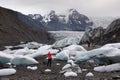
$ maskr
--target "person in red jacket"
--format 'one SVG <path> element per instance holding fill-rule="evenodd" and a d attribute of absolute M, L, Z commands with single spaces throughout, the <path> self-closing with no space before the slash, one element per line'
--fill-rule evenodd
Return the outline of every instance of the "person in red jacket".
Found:
<path fill-rule="evenodd" d="M 49 52 L 48 51 L 47 57 L 48 59 L 47 66 L 50 66 L 51 68 L 52 60 L 52 54 Z"/>

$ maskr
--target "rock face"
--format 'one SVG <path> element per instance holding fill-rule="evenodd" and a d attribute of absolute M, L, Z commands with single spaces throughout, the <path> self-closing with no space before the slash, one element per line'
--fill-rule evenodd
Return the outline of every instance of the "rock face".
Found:
<path fill-rule="evenodd" d="M 95 28 L 92 30 L 85 31 L 85 32 L 80 42 L 82 44 L 87 43 L 89 45 L 87 46 L 92 46 L 97 44 L 98 46 L 98 44 L 101 45 L 103 41 L 104 37 L 103 38 L 105 30 L 103 27 L 98 27 L 96 28 Z"/>
<path fill-rule="evenodd" d="M 36 16 L 37 15 L 32 15 L 32 17 L 29 15 L 28 16 L 36 20 L 39 22 L 43 22 L 41 23 L 46 26 L 45 29 L 47 28 L 47 30 L 52 30 L 50 31 L 59 30 L 68 30 L 79 31 L 83 31 L 88 27 L 93 25 L 93 22 L 89 20 L 89 18 L 88 17 L 84 15 L 79 13 L 77 10 L 73 9 L 69 9 L 66 13 L 62 14 L 56 14 L 56 12 L 52 10 L 51 9 L 50 13 L 45 16 L 41 17 L 42 16 L 38 17 L 38 15 Z"/>
<path fill-rule="evenodd" d="M 91 39 L 93 40 L 91 40 L 94 45 L 97 44 L 102 45 L 100 44 L 104 44 L 102 42 L 104 38 L 103 36 L 104 36 L 105 29 L 102 27 L 97 27 L 99 28 L 95 28 L 92 33 L 92 38 Z"/>
<path fill-rule="evenodd" d="M 90 41 L 93 41 L 89 43 L 91 43 L 99 45 L 103 45 L 109 43 L 113 43 L 120 42 L 120 19 L 116 19 L 118 20 L 114 20 L 106 29 L 103 29 L 103 27 L 99 27 L 94 29 L 92 32 L 92 37 L 91 38 L 92 40 Z"/>
<path fill-rule="evenodd" d="M 51 41 L 55 41 L 53 40 L 49 37 L 49 34 L 45 31 L 44 31 L 38 27 L 36 27 L 33 25 L 31 25 L 31 26 L 27 24 L 27 23 L 22 20 L 21 20 L 19 15 L 21 15 L 23 19 L 29 22 L 31 22 L 30 20 L 32 19 L 28 18 L 24 15 L 20 13 L 7 9 L 0 7 L 0 46 L 11 45 L 17 44 L 21 42 L 22 40 L 22 42 L 31 41 L 35 41 L 43 43 L 50 43 Z"/>
<path fill-rule="evenodd" d="M 120 42 L 120 18 L 116 20 L 111 23 L 107 28 L 104 34 L 104 41 L 103 42 L 104 44 L 109 43 Z"/>

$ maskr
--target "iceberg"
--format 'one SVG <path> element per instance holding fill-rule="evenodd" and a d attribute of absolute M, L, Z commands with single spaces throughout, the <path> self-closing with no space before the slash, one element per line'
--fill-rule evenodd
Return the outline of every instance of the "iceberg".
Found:
<path fill-rule="evenodd" d="M 5 63 L 11 62 L 9 61 L 14 57 L 12 55 L 1 52 L 0 53 L 0 62 Z"/>
<path fill-rule="evenodd" d="M 17 50 L 6 49 L 1 52 L 9 54 L 14 54 L 16 51 Z"/>
<path fill-rule="evenodd" d="M 99 66 L 94 68 L 94 71 L 103 72 L 107 72 L 116 71 L 120 71 L 120 63 L 116 63 L 114 64 L 113 64 L 105 66 Z"/>
<path fill-rule="evenodd" d="M 26 46 L 24 49 L 20 49 L 16 50 L 17 51 L 13 54 L 16 55 L 26 55 L 30 53 L 28 52 L 29 50 Z"/>
<path fill-rule="evenodd" d="M 71 45 L 67 47 L 63 48 L 63 50 L 67 50 L 76 51 L 87 51 L 85 48 L 79 45 L 73 45 L 75 44 Z"/>
<path fill-rule="evenodd" d="M 51 72 L 51 69 L 45 69 L 45 72 Z"/>
<path fill-rule="evenodd" d="M 37 70 L 39 68 L 36 66 L 32 66 L 34 67 L 28 66 L 27 65 L 27 69 L 33 70 Z"/>
<path fill-rule="evenodd" d="M 17 46 L 14 47 L 26 47 L 30 49 L 40 48 L 39 47 L 43 45 L 36 42 L 29 42 L 25 44 L 23 44 L 23 43 Z"/>
<path fill-rule="evenodd" d="M 67 69 L 72 67 L 70 64 L 66 64 L 62 69 L 62 70 Z"/>
<path fill-rule="evenodd" d="M 86 74 L 86 77 L 93 77 L 95 75 L 91 72 L 90 72 Z"/>
<path fill-rule="evenodd" d="M 75 37 L 68 37 L 70 38 L 65 38 L 61 40 L 55 42 L 53 45 L 54 48 L 58 48 L 63 47 L 74 44 L 79 44 L 80 40 L 79 38 Z"/>
<path fill-rule="evenodd" d="M 27 65 L 38 64 L 38 62 L 34 59 L 30 57 L 26 56 L 18 55 L 19 56 L 15 56 L 12 60 L 11 58 L 11 64 L 18 65 Z"/>
<path fill-rule="evenodd" d="M 70 53 L 68 54 L 71 56 L 76 56 L 76 54 L 77 54 L 82 51 L 84 51 L 82 52 L 88 51 L 81 46 L 79 45 L 71 45 L 62 49 L 65 50 L 69 50 Z"/>
<path fill-rule="evenodd" d="M 6 76 L 11 75 L 16 73 L 16 70 L 12 68 L 8 68 L 4 69 L 0 69 L 0 76 Z"/>
<path fill-rule="evenodd" d="M 76 77 L 77 75 L 78 74 L 72 71 L 68 72 L 65 72 L 64 75 L 66 77 L 71 77 L 69 76 L 73 77 Z"/>
<path fill-rule="evenodd" d="M 56 54 L 56 59 L 63 60 L 68 60 L 69 58 L 69 50 L 64 50 Z"/>
<path fill-rule="evenodd" d="M 28 56 L 34 58 L 47 54 L 49 51 L 47 50 L 52 49 L 52 45 L 45 45 L 39 48 L 38 49 L 35 53 L 29 54 L 25 56 Z"/>
<path fill-rule="evenodd" d="M 102 47 L 97 49 L 96 49 L 85 52 L 81 52 L 75 56 L 75 62 L 79 62 L 89 60 L 89 59 L 94 57 L 101 58 L 108 58 L 112 60 L 115 61 L 114 58 L 116 57 L 120 57 L 120 52 L 119 54 L 120 50 L 120 49 L 115 48 L 111 47 Z M 119 58 L 118 61 L 120 60 Z M 112 58 L 113 58 L 114 59 L 112 59 Z"/>
<path fill-rule="evenodd" d="M 61 71 L 59 72 L 62 73 L 71 72 L 72 71 L 76 73 L 82 73 L 82 71 L 80 67 L 78 66 L 80 65 L 75 64 L 73 60 L 68 60 L 67 64 L 64 66 L 63 67 Z"/>
<path fill-rule="evenodd" d="M 107 44 L 102 47 L 111 47 L 120 49 L 120 43 L 110 43 L 112 44 Z"/>

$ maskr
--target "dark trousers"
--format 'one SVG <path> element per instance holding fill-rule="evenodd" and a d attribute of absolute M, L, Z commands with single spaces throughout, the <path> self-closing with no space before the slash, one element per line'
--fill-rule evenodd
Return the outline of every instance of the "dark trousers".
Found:
<path fill-rule="evenodd" d="M 52 59 L 48 59 L 47 66 L 50 66 L 51 68 Z"/>

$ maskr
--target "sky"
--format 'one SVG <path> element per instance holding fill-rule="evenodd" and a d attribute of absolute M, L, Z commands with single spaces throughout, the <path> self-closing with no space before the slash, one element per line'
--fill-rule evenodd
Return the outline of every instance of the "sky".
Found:
<path fill-rule="evenodd" d="M 69 9 L 73 8 L 75 9 L 82 14 L 89 16 L 120 16 L 120 0 L 0 0 L 0 6 L 3 7 L 7 8 L 20 12 L 24 14 L 39 14 L 43 15 L 47 14 L 51 10 L 55 10 L 57 14 L 58 13 L 63 13 Z"/>

